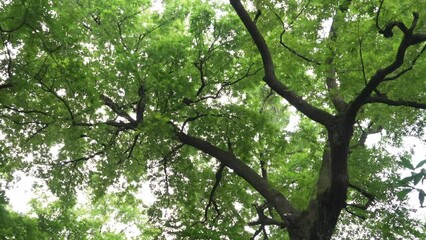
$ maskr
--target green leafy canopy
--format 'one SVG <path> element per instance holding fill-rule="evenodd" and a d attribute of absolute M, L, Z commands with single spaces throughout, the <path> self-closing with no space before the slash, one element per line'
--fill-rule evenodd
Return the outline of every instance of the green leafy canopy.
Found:
<path fill-rule="evenodd" d="M 425 160 L 414 164 L 410 153 L 392 154 L 386 149 L 400 146 L 407 135 L 424 140 L 426 99 L 425 85 L 426 1 L 364 0 L 360 1 L 302 0 L 211 1 L 85 0 L 13 0 L 0 3 L 0 164 L 1 188 L 12 182 L 15 171 L 22 171 L 43 181 L 33 202 L 33 215 L 21 215 L 10 210 L 5 197 L 0 194 L 0 236 L 22 239 L 94 239 L 127 239 L 126 234 L 110 227 L 111 220 L 131 226 L 137 234 L 134 238 L 219 239 L 321 239 L 340 238 L 421 239 L 426 237 L 423 224 L 414 215 L 407 198 L 410 192 L 417 193 L 420 205 L 424 204 Z M 148 183 L 155 198 L 154 204 L 144 205 L 147 193 L 140 190 Z M 365 143 L 371 134 L 380 134 L 380 143 L 371 147 Z M 77 195 L 84 192 L 90 200 L 86 206 L 79 205 Z M 50 191 L 57 199 L 48 201 L 43 191 Z M 402 178 L 401 172 L 412 171 L 410 176 Z"/>

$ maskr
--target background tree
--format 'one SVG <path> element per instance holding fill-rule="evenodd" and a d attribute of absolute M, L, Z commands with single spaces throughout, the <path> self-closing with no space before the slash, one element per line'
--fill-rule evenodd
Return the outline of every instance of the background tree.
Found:
<path fill-rule="evenodd" d="M 424 227 L 411 217 L 405 195 L 415 187 L 406 186 L 425 176 L 423 169 L 400 182 L 398 171 L 412 164 L 408 153 L 402 161 L 385 150 L 386 145 L 399 146 L 404 136 L 424 138 L 426 101 L 424 71 L 426 64 L 424 58 L 426 36 L 424 29 L 426 3 L 422 1 L 309 1 L 248 1 L 244 2 L 162 1 L 161 7 L 153 7 L 151 1 L 138 0 L 84 1 L 12 1 L 1 4 L 0 30 L 3 43 L 0 94 L 2 146 L 1 170 L 3 178 L 9 179 L 14 170 L 20 169 L 44 179 L 65 210 L 75 206 L 77 190 L 90 191 L 96 205 L 109 188 L 120 183 L 124 201 L 136 193 L 148 180 L 157 199 L 147 212 L 154 227 L 161 229 L 162 236 L 171 235 L 181 238 L 228 239 L 258 237 L 301 239 L 328 239 L 349 233 L 353 236 L 387 238 L 412 238 L 424 236 Z M 364 142 L 371 133 L 381 133 L 382 144 L 368 148 Z M 291 113 L 301 117 L 296 129 L 286 129 Z M 364 230 L 352 234 L 350 226 L 362 225 Z"/>
<path fill-rule="evenodd" d="M 132 237 L 139 239 L 150 239 L 154 236 L 159 235 L 160 231 L 154 228 L 149 228 L 147 224 L 147 218 L 140 200 L 133 199 L 133 204 L 121 204 L 124 198 L 119 195 L 113 195 L 107 194 L 97 201 L 97 205 L 83 204 L 81 203 L 76 206 L 70 207 L 64 204 L 60 201 L 52 201 L 51 197 L 42 194 L 38 195 L 38 199 L 32 202 L 33 210 L 28 214 L 23 214 L 12 211 L 6 204 L 7 200 L 2 191 L 0 209 L 0 235 L 2 239 L 32 239 L 36 240 L 41 239 L 128 239 Z"/>

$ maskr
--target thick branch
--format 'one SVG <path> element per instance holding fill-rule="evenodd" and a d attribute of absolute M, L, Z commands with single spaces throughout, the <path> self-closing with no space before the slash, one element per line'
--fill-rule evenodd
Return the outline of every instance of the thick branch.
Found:
<path fill-rule="evenodd" d="M 296 212 L 296 211 L 291 205 L 289 201 L 279 192 L 271 187 L 267 181 L 260 176 L 246 164 L 230 152 L 221 149 L 202 139 L 190 136 L 182 132 L 177 132 L 177 138 L 183 143 L 191 146 L 217 159 L 224 165 L 228 167 L 245 180 L 273 206 L 280 216 L 283 221 L 288 224 L 288 219 L 292 217 Z"/>
<path fill-rule="evenodd" d="M 140 98 L 138 103 L 136 107 L 136 121 L 137 123 L 141 123 L 143 120 L 144 115 L 146 106 L 146 90 L 144 86 L 142 85 L 139 87 L 138 94 Z"/>
<path fill-rule="evenodd" d="M 367 209 L 368 206 L 375 200 L 375 196 L 374 195 L 359 187 L 353 184 L 349 184 L 349 187 L 357 191 L 362 194 L 362 195 L 368 199 L 368 203 L 367 203 L 365 208 L 364 209 L 364 210 Z"/>
<path fill-rule="evenodd" d="M 407 68 L 401 71 L 393 76 L 388 77 L 383 80 L 385 81 L 389 81 L 394 80 L 400 77 L 406 73 L 412 70 L 415 65 L 417 61 L 424 52 L 425 52 L 426 48 L 426 43 L 414 58 L 411 63 L 411 65 Z"/>
<path fill-rule="evenodd" d="M 192 104 L 200 102 L 209 99 L 218 99 L 221 95 L 222 92 L 225 88 L 238 83 L 243 80 L 249 77 L 256 75 L 262 68 L 257 69 L 252 72 L 251 71 L 252 68 L 254 64 L 251 64 L 244 75 L 241 76 L 234 80 L 235 74 L 235 73 L 229 78 L 222 82 L 219 88 L 213 94 L 200 97 L 199 95 L 201 95 L 201 90 L 205 87 L 205 83 L 203 81 L 201 86 L 197 92 L 197 95 L 199 98 L 195 100 L 196 101 L 186 98 L 183 99 L 183 103 L 188 106 Z"/>
<path fill-rule="evenodd" d="M 375 196 L 374 195 L 359 187 L 352 184 L 349 184 L 349 187 L 357 191 L 361 194 L 368 199 L 367 203 L 363 204 L 347 204 L 345 207 L 346 211 L 351 214 L 364 220 L 366 219 L 366 217 L 362 215 L 356 213 L 350 210 L 349 207 L 351 207 L 356 208 L 361 210 L 366 211 L 370 205 L 374 202 L 375 198 Z"/>
<path fill-rule="evenodd" d="M 121 107 L 116 104 L 113 100 L 108 97 L 104 95 L 101 95 L 101 99 L 103 100 L 105 105 L 106 105 L 115 113 L 119 116 L 124 118 L 130 122 L 130 123 L 134 123 L 136 122 L 128 113 L 121 109 Z"/>
<path fill-rule="evenodd" d="M 265 75 L 263 79 L 268 86 L 269 86 L 281 96 L 284 98 L 297 109 L 311 119 L 315 121 L 324 125 L 328 125 L 331 121 L 332 115 L 311 105 L 304 100 L 304 99 L 293 92 L 286 86 L 282 83 L 276 79 L 273 61 L 268 47 L 263 37 L 255 24 L 239 0 L 230 0 L 230 2 L 236 12 L 248 31 L 257 47 L 260 54 L 262 58 L 264 69 L 264 73 Z"/>
<path fill-rule="evenodd" d="M 331 100 L 334 106 L 339 113 L 345 110 L 348 104 L 343 100 L 343 98 L 339 92 L 339 88 L 338 88 L 336 68 L 334 62 L 336 52 L 333 45 L 335 45 L 338 36 L 337 33 L 339 23 L 338 22 L 340 17 L 340 13 L 338 12 L 334 15 L 329 34 L 328 38 L 331 42 L 330 51 L 331 49 L 331 55 L 327 58 L 326 63 L 328 67 L 327 75 L 326 79 L 326 83 Z"/>
<path fill-rule="evenodd" d="M 413 13 L 413 21 L 411 27 L 407 28 L 403 23 L 399 22 L 394 22 L 389 24 L 384 30 L 380 31 L 386 37 L 391 37 L 392 29 L 396 26 L 401 29 L 404 34 L 403 38 L 401 41 L 396 54 L 395 59 L 391 64 L 384 68 L 378 70 L 370 79 L 368 83 L 349 106 L 348 113 L 351 118 L 355 118 L 355 116 L 359 109 L 366 103 L 370 96 L 373 91 L 385 80 L 386 76 L 392 73 L 398 69 L 403 65 L 404 61 L 405 54 L 408 48 L 413 45 L 426 41 L 426 35 L 422 34 L 413 34 L 413 30 L 414 30 L 419 16 L 418 13 Z"/>
<path fill-rule="evenodd" d="M 6 84 L 1 84 L 0 86 L 0 90 L 10 88 L 14 85 L 11 83 L 4 83 Z"/>

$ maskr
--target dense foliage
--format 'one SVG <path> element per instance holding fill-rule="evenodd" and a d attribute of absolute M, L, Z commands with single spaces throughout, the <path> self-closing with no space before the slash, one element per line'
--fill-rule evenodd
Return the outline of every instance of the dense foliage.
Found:
<path fill-rule="evenodd" d="M 14 236 L 18 239 L 31 239 L 18 235 L 22 228 L 35 239 L 124 239 L 126 234 L 107 227 L 111 220 L 126 224 L 147 239 L 170 237 L 189 239 L 243 239 L 266 237 L 273 239 L 326 239 L 350 236 L 354 239 L 425 239 L 426 230 L 407 203 L 407 193 L 417 191 L 422 205 L 425 195 L 420 182 L 426 175 L 423 164 L 412 164 L 409 151 L 398 156 L 387 153 L 388 146 L 400 146 L 404 136 L 413 136 L 424 140 L 426 99 L 425 84 L 426 1 L 365 0 L 361 1 L 301 0 L 210 1 L 88 0 L 13 0 L 0 3 L 0 36 L 3 44 L 0 53 L 0 175 L 3 183 L 12 181 L 14 171 L 21 171 L 44 180 L 48 188 L 58 199 L 49 202 L 41 194 L 34 204 L 34 214 L 25 216 L 9 211 L 2 195 L 0 209 L 0 236 Z M 143 204 L 144 194 L 139 191 L 146 182 L 150 185 L 156 201 L 151 205 Z M 77 192 L 89 194 L 91 203 L 84 207 L 78 205 Z M 370 134 L 380 134 L 380 143 L 367 147 L 366 140 Z M 407 169 L 413 170 L 412 176 L 401 179 L 400 172 Z M 297 126 L 289 127 L 289 120 L 298 118 Z"/>

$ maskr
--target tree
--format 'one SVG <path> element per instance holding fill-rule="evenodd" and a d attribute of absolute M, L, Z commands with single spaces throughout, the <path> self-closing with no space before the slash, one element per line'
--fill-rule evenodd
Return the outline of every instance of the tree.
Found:
<path fill-rule="evenodd" d="M 122 183 L 123 194 L 133 195 L 144 182 L 150 182 L 157 199 L 148 212 L 154 226 L 163 230 L 163 236 L 173 235 L 179 238 L 230 239 L 264 236 L 279 239 L 327 239 L 352 232 L 349 227 L 357 224 L 366 227 L 356 235 L 363 239 L 373 236 L 381 238 L 411 238 L 424 236 L 424 227 L 411 217 L 406 195 L 413 189 L 406 186 L 413 180 L 425 177 L 423 170 L 402 182 L 398 171 L 412 164 L 408 153 L 400 159 L 386 151 L 385 144 L 399 146 L 404 136 L 424 137 L 426 101 L 424 71 L 426 64 L 423 54 L 426 48 L 424 1 L 302 1 L 251 1 L 209 2 L 197 0 L 163 1 L 160 9 L 147 0 L 75 1 L 41 1 L 12 1 L 1 4 L 2 70 L 0 90 L 1 132 L 5 143 L 2 147 L 2 173 L 7 178 L 14 170 L 24 169 L 44 179 L 65 206 L 74 206 L 76 190 L 89 189 L 95 201 L 103 196 L 111 185 Z M 372 133 L 381 133 L 382 144 L 368 148 L 364 142 Z M 298 127 L 292 131 L 286 128 L 292 115 L 300 116 Z M 51 149 L 59 149 L 56 156 Z"/>
<path fill-rule="evenodd" d="M 133 205 L 121 204 L 123 200 L 120 195 L 107 195 L 97 202 L 96 206 L 86 205 L 80 205 L 73 208 L 69 208 L 60 201 L 49 201 L 47 196 L 39 195 L 39 199 L 32 202 L 33 208 L 32 215 L 18 213 L 8 209 L 6 199 L 2 191 L 0 197 L 0 235 L 2 239 L 32 239 L 36 240 L 41 239 L 125 239 L 131 237 L 130 233 L 139 239 L 146 239 L 159 234 L 157 229 L 147 227 L 145 216 L 141 211 L 139 200 L 133 199 Z"/>

